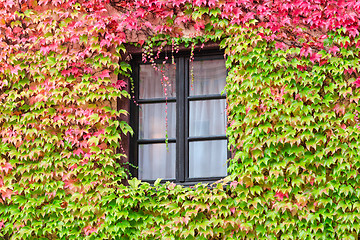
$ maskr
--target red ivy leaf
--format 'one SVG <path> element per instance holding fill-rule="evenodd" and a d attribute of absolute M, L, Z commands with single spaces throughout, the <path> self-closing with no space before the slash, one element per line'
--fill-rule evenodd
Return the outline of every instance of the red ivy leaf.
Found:
<path fill-rule="evenodd" d="M 312 51 L 313 50 L 309 47 L 305 48 L 304 46 L 300 51 L 300 56 L 303 56 L 308 57 L 306 56 L 311 55 Z"/>
<path fill-rule="evenodd" d="M 315 53 L 310 56 L 310 60 L 313 64 L 316 60 L 316 62 L 319 62 L 321 58 L 322 55 L 317 53 Z"/>
<path fill-rule="evenodd" d="M 329 49 L 329 53 L 331 53 L 336 54 L 340 49 L 336 46 L 334 46 Z"/>
<path fill-rule="evenodd" d="M 82 149 L 78 148 L 78 149 L 74 151 L 74 155 L 81 156 L 79 155 L 84 153 Z"/>
<path fill-rule="evenodd" d="M 278 201 L 282 201 L 284 197 L 289 198 L 288 193 L 285 193 L 285 194 L 280 191 L 277 191 L 275 195 L 275 197 L 276 197 Z"/>
<path fill-rule="evenodd" d="M 358 77 L 356 81 L 353 82 L 353 83 L 356 87 L 356 88 L 360 87 L 360 77 Z"/>
<path fill-rule="evenodd" d="M 109 75 L 110 71 L 109 70 L 105 70 L 101 72 L 98 76 L 100 78 L 105 79 L 103 78 L 108 78 L 111 76 Z"/>
<path fill-rule="evenodd" d="M 285 44 L 282 42 L 276 42 L 275 47 L 277 49 L 286 49 L 286 44 Z"/>
<path fill-rule="evenodd" d="M 122 89 L 126 87 L 127 83 L 126 82 L 122 80 L 118 80 L 115 85 L 115 83 L 113 83 L 113 87 L 114 87 L 121 90 Z"/>

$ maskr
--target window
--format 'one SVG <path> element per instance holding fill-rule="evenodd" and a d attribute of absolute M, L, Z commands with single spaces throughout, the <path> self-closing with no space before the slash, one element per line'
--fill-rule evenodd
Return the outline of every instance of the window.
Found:
<path fill-rule="evenodd" d="M 180 183 L 189 183 L 201 181 L 211 181 L 219 179 L 227 175 L 227 165 L 226 161 L 228 157 L 226 131 L 226 96 L 221 94 L 225 86 L 227 71 L 225 67 L 225 60 L 223 54 L 218 52 L 195 57 L 191 64 L 188 55 L 182 55 L 175 57 L 176 67 L 172 63 L 158 64 L 156 71 L 152 65 L 136 61 L 133 66 L 133 76 L 135 84 L 135 101 L 132 105 L 131 112 L 131 122 L 135 133 L 132 140 L 130 155 L 131 163 L 138 168 L 132 169 L 132 175 L 142 180 L 151 182 L 159 178 Z M 162 80 L 163 76 L 167 76 L 168 80 Z M 168 138 L 168 146 L 166 142 L 166 131 Z"/>

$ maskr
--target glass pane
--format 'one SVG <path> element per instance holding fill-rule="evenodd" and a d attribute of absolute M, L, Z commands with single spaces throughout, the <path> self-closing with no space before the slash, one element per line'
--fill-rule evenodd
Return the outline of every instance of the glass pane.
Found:
<path fill-rule="evenodd" d="M 167 151 L 165 142 L 159 144 L 147 144 L 139 145 L 139 179 L 146 180 L 156 180 L 157 178 L 170 179 L 175 179 L 176 147 L 176 143 L 169 143 Z"/>
<path fill-rule="evenodd" d="M 167 111 L 166 108 L 166 103 L 157 103 L 153 104 L 139 104 L 139 139 L 154 139 L 165 138 L 166 130 L 166 110 L 167 112 L 168 134 L 168 138 L 176 138 L 176 103 L 167 103 Z"/>
<path fill-rule="evenodd" d="M 225 65 L 225 59 L 218 59 L 216 60 L 206 60 L 194 61 L 192 65 L 194 74 L 194 79 L 192 88 L 190 85 L 190 96 L 199 95 L 220 94 L 223 89 L 224 89 L 226 82 L 227 71 Z"/>
<path fill-rule="evenodd" d="M 165 65 L 159 64 L 157 65 L 158 69 L 156 71 L 153 66 L 148 64 L 140 64 L 139 97 L 140 99 L 161 98 L 165 98 L 165 96 L 172 97 L 176 97 L 176 83 L 175 85 L 176 73 L 175 66 L 171 64 L 163 64 Z M 166 95 L 164 94 L 166 90 Z"/>
<path fill-rule="evenodd" d="M 210 141 L 189 142 L 189 178 L 206 177 L 221 177 L 227 175 L 227 167 L 226 163 L 227 157 L 227 140 L 214 140 Z"/>
<path fill-rule="evenodd" d="M 189 133 L 190 137 L 195 136 L 201 136 L 226 135 L 226 114 L 225 109 L 226 103 L 225 99 L 220 99 L 216 100 L 192 101 L 190 101 L 190 110 L 189 127 L 190 125 Z"/>

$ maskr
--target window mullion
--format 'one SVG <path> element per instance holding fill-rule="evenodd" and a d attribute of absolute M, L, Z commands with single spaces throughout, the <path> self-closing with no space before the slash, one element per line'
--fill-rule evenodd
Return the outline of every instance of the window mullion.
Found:
<path fill-rule="evenodd" d="M 177 111 L 176 118 L 176 182 L 185 182 L 185 154 L 186 144 L 185 145 L 186 132 L 185 134 L 186 128 L 185 124 L 186 122 L 186 114 L 185 83 L 184 78 L 185 80 L 185 70 L 186 68 L 185 63 L 185 59 L 182 57 L 178 59 L 177 64 L 176 78 L 177 90 L 176 97 L 177 95 L 176 107 Z"/>
<path fill-rule="evenodd" d="M 184 104 L 185 118 L 184 127 L 185 125 L 184 134 L 184 140 L 183 140 L 185 145 L 184 154 L 184 165 L 185 169 L 184 170 L 185 179 L 186 181 L 189 177 L 189 139 L 188 141 L 189 133 L 189 98 L 188 100 L 189 94 L 189 89 L 190 85 L 189 72 L 190 67 L 191 67 L 189 63 L 189 58 L 184 58 L 184 63 L 185 67 L 184 72 L 184 80 L 183 78 L 184 86 Z"/>

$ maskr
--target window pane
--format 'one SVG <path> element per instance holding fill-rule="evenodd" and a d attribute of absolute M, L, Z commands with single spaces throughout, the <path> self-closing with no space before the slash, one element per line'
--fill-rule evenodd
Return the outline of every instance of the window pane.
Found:
<path fill-rule="evenodd" d="M 139 95 L 139 99 L 161 98 L 165 98 L 165 89 L 168 97 L 176 97 L 176 83 L 175 85 L 176 73 L 175 66 L 171 64 L 166 64 L 162 65 L 162 63 L 156 66 L 160 69 L 155 70 L 153 66 L 148 64 L 141 64 L 140 67 Z"/>
<path fill-rule="evenodd" d="M 227 157 L 227 140 L 214 140 L 210 141 L 205 141 L 189 142 L 189 178 L 210 177 L 221 177 L 227 175 L 227 167 L 226 163 Z"/>
<path fill-rule="evenodd" d="M 167 151 L 165 142 L 159 144 L 145 144 L 139 145 L 139 168 L 138 172 L 139 174 L 139 179 L 146 180 L 156 180 L 157 178 L 170 179 L 175 179 L 175 165 L 176 153 L 175 155 L 176 147 L 176 143 L 169 143 Z"/>
<path fill-rule="evenodd" d="M 227 71 L 225 65 L 225 59 L 218 59 L 216 60 L 206 60 L 194 61 L 191 67 L 193 67 L 194 76 L 193 87 L 190 87 L 190 96 L 199 95 L 220 94 L 223 89 L 224 89 L 226 82 Z"/>
<path fill-rule="evenodd" d="M 154 139 L 165 138 L 166 130 L 166 103 L 157 103 L 153 104 L 140 104 L 139 109 L 139 139 Z M 176 103 L 167 103 L 167 108 L 168 138 L 176 138 Z"/>
<path fill-rule="evenodd" d="M 190 137 L 195 136 L 201 136 L 226 135 L 226 116 L 225 109 L 226 103 L 225 99 L 220 99 L 216 100 L 192 101 L 190 101 L 190 110 L 189 127 L 190 125 L 189 134 Z"/>

